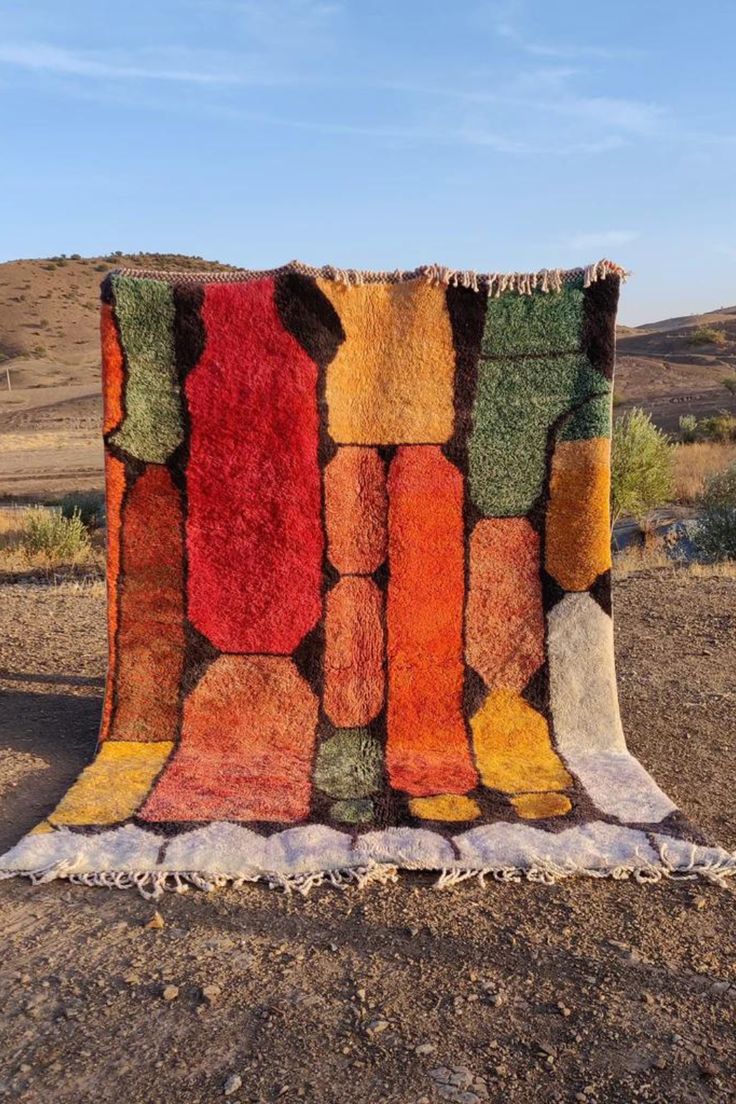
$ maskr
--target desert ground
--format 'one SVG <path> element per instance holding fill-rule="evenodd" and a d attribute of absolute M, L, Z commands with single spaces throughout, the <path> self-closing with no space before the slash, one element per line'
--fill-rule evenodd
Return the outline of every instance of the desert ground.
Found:
<path fill-rule="evenodd" d="M 429 875 L 404 875 L 396 885 L 345 890 L 318 888 L 307 899 L 255 885 L 207 894 L 194 890 L 153 903 L 135 894 L 55 883 L 34 887 L 16 879 L 0 885 L 1 946 L 0 1099 L 35 1104 L 127 1104 L 306 1101 L 316 1104 L 412 1104 L 501 1102 L 717 1102 L 736 1098 L 736 890 L 689 879 L 642 885 L 621 881 L 571 881 L 548 885 L 469 882 L 440 892 Z M 616 584 L 617 649 L 623 714 L 631 747 L 678 803 L 712 838 L 736 848 L 733 776 L 736 645 L 736 577 L 697 577 L 683 568 L 633 573 Z M 105 669 L 103 585 L 77 582 L 55 586 L 24 583 L 3 586 L 0 722 L 0 850 L 49 811 L 94 749 Z M 163 926 L 150 926 L 158 910 Z"/>
<path fill-rule="evenodd" d="M 135 893 L 11 880 L 0 883 L 0 1098 L 30 1104 L 195 1104 L 223 1100 L 238 1104 L 302 1101 L 318 1104 L 455 1104 L 556 1102 L 685 1104 L 736 1100 L 736 888 L 683 879 L 641 885 L 631 881 L 563 881 L 553 885 L 469 882 L 441 892 L 430 875 L 411 874 L 391 886 L 344 890 L 317 888 L 306 898 L 257 885 L 205 894 L 195 890 L 150 902 Z M 732 571 L 643 566 L 643 561 L 617 574 L 615 608 L 621 704 L 630 747 L 709 838 L 736 848 L 733 763 L 736 746 L 736 577 Z M 97 298 L 98 281 L 115 265 L 205 267 L 200 258 L 56 258 L 0 264 L 0 500 L 49 501 L 69 491 L 102 489 Z M 0 574 L 0 853 L 48 813 L 94 751 L 105 675 L 105 601 L 98 546 L 95 559 L 58 582 L 52 573 L 9 569 Z M 682 413 L 713 414 L 736 405 L 722 381 L 736 369 L 736 308 L 621 332 L 616 390 L 620 408 L 642 405 L 669 431 Z M 687 334 L 714 323 L 728 336 L 720 347 L 693 349 Z M 714 444 L 695 445 L 706 468 Z"/>

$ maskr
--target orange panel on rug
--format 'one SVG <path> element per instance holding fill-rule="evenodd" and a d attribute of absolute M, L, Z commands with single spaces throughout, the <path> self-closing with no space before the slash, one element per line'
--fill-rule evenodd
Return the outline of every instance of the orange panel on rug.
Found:
<path fill-rule="evenodd" d="M 489 688 L 504 688 L 520 692 L 544 661 L 544 619 L 540 573 L 540 543 L 538 534 L 526 518 L 480 519 L 470 537 L 469 562 L 469 589 L 466 612 L 466 653 L 469 664 L 476 670 Z"/>
<path fill-rule="evenodd" d="M 351 576 L 341 579 L 327 595 L 325 623 L 324 686 L 323 704 L 326 714 L 337 728 L 351 728 L 368 725 L 382 709 L 384 698 L 384 653 L 383 596 L 373 580 L 367 577 Z"/>
<path fill-rule="evenodd" d="M 290 659 L 278 656 L 246 656 L 222 655 L 212 663 L 185 701 L 181 740 L 140 815 L 148 821 L 207 821 L 228 819 L 289 823 L 308 816 L 311 793 L 311 775 L 319 702 Z"/>
<path fill-rule="evenodd" d="M 149 465 L 127 490 L 122 511 L 118 624 L 116 647 L 115 700 L 109 738 L 132 741 L 172 741 L 177 733 L 180 709 L 179 692 L 184 657 L 183 526 L 181 498 L 168 469 L 158 465 Z"/>
<path fill-rule="evenodd" d="M 332 280 L 318 279 L 318 286 L 330 301 L 340 319 L 346 337 L 326 370 L 325 394 L 328 407 L 328 431 L 335 442 L 349 444 L 445 443 L 453 433 L 454 413 L 453 399 L 455 360 L 452 331 L 444 287 L 419 279 L 409 282 L 363 284 L 347 288 Z"/>
<path fill-rule="evenodd" d="M 464 793 L 476 786 L 477 776 L 471 757 L 462 706 L 464 674 L 463 651 L 464 556 L 462 475 L 437 446 L 400 446 L 389 470 L 389 579 L 387 604 L 388 718 L 387 764 L 391 785 L 416 797 L 441 793 Z"/>
<path fill-rule="evenodd" d="M 609 510 L 611 441 L 607 436 L 587 439 L 557 442 L 553 456 L 545 534 L 545 566 L 548 571 L 566 591 L 584 591 L 591 587 L 597 578 L 611 567 L 611 547 Z"/>
<path fill-rule="evenodd" d="M 103 370 L 103 432 L 107 433 L 117 428 L 121 422 L 124 414 L 123 404 L 124 366 L 122 349 L 111 303 L 103 303 L 101 307 L 100 329 Z"/>
<path fill-rule="evenodd" d="M 324 540 L 321 517 L 321 483 L 318 459 L 317 367 L 294 337 L 284 329 L 274 303 L 274 280 L 258 280 L 246 285 L 212 285 L 205 290 L 202 316 L 207 335 L 204 353 L 187 378 L 185 390 L 191 427 L 186 477 L 187 495 L 188 612 L 193 625 L 223 652 L 290 654 L 322 616 L 321 577 Z"/>
<path fill-rule="evenodd" d="M 329 559 L 338 572 L 346 574 L 369 574 L 377 569 L 384 560 L 386 553 L 386 518 L 387 506 L 384 464 L 376 449 L 357 446 L 341 446 L 326 468 L 324 475 L 325 515 Z"/>

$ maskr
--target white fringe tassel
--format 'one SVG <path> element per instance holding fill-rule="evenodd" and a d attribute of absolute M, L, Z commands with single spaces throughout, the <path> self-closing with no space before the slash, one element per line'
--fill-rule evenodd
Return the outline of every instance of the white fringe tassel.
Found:
<path fill-rule="evenodd" d="M 146 899 L 157 900 L 166 892 L 185 893 L 190 885 L 207 892 L 229 885 L 239 887 L 250 882 L 264 881 L 271 888 L 305 896 L 315 887 L 328 884 L 341 890 L 353 886 L 361 889 L 373 883 L 385 884 L 398 882 L 399 870 L 396 864 L 373 862 L 360 866 L 293 874 L 263 871 L 254 871 L 238 874 L 208 874 L 191 871 L 118 871 L 80 873 L 72 871 L 73 861 L 63 861 L 42 869 L 18 871 L 0 871 L 0 880 L 18 876 L 28 877 L 35 886 L 63 878 L 75 884 L 120 889 L 135 889 Z M 660 845 L 660 862 L 654 863 L 637 854 L 637 862 L 603 869 L 556 863 L 547 858 L 534 858 L 525 868 L 503 864 L 481 868 L 457 867 L 442 869 L 435 884 L 436 889 L 448 889 L 470 879 L 477 879 L 482 886 L 490 879 L 500 882 L 520 882 L 525 879 L 531 882 L 550 885 L 577 876 L 623 880 L 632 878 L 639 884 L 659 882 L 663 879 L 690 880 L 699 877 L 723 887 L 727 878 L 736 876 L 736 856 L 706 861 L 697 859 L 695 846 L 688 864 L 671 859 L 667 844 Z"/>
<path fill-rule="evenodd" d="M 629 273 L 621 267 L 606 258 L 582 268 L 542 270 L 534 273 L 481 273 L 469 270 L 457 270 L 437 264 L 426 265 L 409 271 L 397 270 L 386 272 L 338 268 L 333 266 L 314 267 L 295 260 L 283 266 L 269 270 L 217 270 L 209 272 L 179 272 L 159 270 L 120 268 L 109 275 L 161 280 L 172 283 L 223 283 L 240 282 L 292 273 L 331 280 L 345 288 L 378 283 L 394 284 L 423 278 L 433 285 L 462 287 L 478 291 L 486 285 L 490 296 L 497 297 L 506 292 L 513 291 L 523 295 L 530 295 L 537 290 L 545 293 L 561 291 L 566 283 L 579 280 L 582 274 L 584 288 L 613 274 L 625 282 Z"/>

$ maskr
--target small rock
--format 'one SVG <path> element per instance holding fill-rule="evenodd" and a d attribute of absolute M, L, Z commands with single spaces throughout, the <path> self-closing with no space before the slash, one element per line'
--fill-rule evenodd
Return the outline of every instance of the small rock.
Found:
<path fill-rule="evenodd" d="M 367 996 L 366 990 L 363 988 L 358 988 L 356 994 L 358 999 L 361 1003 L 365 1003 Z"/>
<path fill-rule="evenodd" d="M 202 987 L 201 992 L 202 998 L 209 1003 L 214 1003 L 221 994 L 221 987 L 215 984 L 209 984 Z"/>
<path fill-rule="evenodd" d="M 560 1013 L 564 1018 L 568 1018 L 572 1014 L 571 1009 L 561 1002 L 557 1002 L 557 1008 Z"/>
<path fill-rule="evenodd" d="M 707 898 L 701 895 L 697 895 L 692 899 L 692 903 L 693 907 L 697 910 L 702 910 L 706 908 L 708 903 Z"/>
<path fill-rule="evenodd" d="M 385 1031 L 389 1026 L 388 1020 L 378 1018 L 369 1022 L 366 1030 L 372 1034 L 379 1034 Z"/>
<path fill-rule="evenodd" d="M 162 930 L 165 926 L 165 922 L 163 917 L 159 911 L 155 911 L 149 920 L 144 924 L 144 928 L 148 930 Z"/>
<path fill-rule="evenodd" d="M 163 1001 L 170 1002 L 179 997 L 179 988 L 175 985 L 166 985 L 161 994 Z"/>
<path fill-rule="evenodd" d="M 225 1096 L 229 1096 L 238 1091 L 242 1085 L 242 1079 L 239 1074 L 231 1073 L 226 1079 L 223 1086 L 223 1093 Z"/>
<path fill-rule="evenodd" d="M 416 1054 L 421 1056 L 424 1055 L 428 1055 L 434 1052 L 436 1049 L 435 1045 L 431 1043 L 423 1043 L 416 1046 L 415 1051 Z"/>
<path fill-rule="evenodd" d="M 731 987 L 729 982 L 725 981 L 715 981 L 710 987 L 709 991 L 715 995 L 721 995 L 727 992 Z"/>

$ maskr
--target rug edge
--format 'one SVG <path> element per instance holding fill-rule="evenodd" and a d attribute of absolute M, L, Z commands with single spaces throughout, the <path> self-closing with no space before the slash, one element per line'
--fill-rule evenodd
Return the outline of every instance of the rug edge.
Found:
<path fill-rule="evenodd" d="M 0 859 L 0 880 L 25 876 L 34 886 L 61 879 L 77 884 L 123 889 L 135 888 L 146 898 L 157 899 L 167 891 L 182 892 L 191 885 L 206 892 L 228 885 L 239 886 L 260 880 L 275 888 L 304 895 L 316 886 L 327 884 L 340 888 L 398 881 L 400 871 L 437 873 L 436 888 L 445 889 L 475 878 L 482 886 L 486 880 L 520 882 L 524 880 L 549 885 L 575 877 L 633 879 L 639 884 L 698 878 L 723 886 L 727 878 L 736 876 L 736 851 L 694 843 L 663 834 L 652 833 L 648 837 L 634 828 L 596 824 L 587 827 L 604 827 L 609 846 L 615 846 L 620 853 L 609 852 L 593 838 L 582 841 L 588 850 L 576 859 L 558 858 L 535 848 L 532 841 L 512 860 L 482 858 L 482 852 L 469 852 L 453 858 L 440 850 L 447 841 L 433 833 L 424 834 L 436 838 L 437 854 L 411 859 L 398 847 L 371 854 L 371 848 L 330 858 L 329 847 L 302 863 L 302 869 L 294 869 L 294 862 L 284 862 L 281 869 L 253 861 L 246 850 L 217 871 L 205 856 L 192 865 L 140 860 L 115 862 L 107 847 L 107 861 L 93 861 L 94 846 L 80 847 L 82 841 L 95 841 L 101 838 L 63 831 L 28 835 Z M 105 836 L 125 833 L 120 827 Z M 149 835 L 129 825 L 133 832 Z"/>

